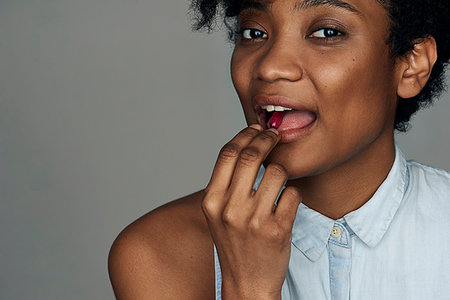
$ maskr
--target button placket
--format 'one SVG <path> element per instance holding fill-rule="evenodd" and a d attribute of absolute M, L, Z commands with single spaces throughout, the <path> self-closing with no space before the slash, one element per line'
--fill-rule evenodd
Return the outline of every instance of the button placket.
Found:
<path fill-rule="evenodd" d="M 336 222 L 331 230 L 328 242 L 329 273 L 330 285 L 331 300 L 348 300 L 350 293 L 350 280 L 351 258 L 351 246 L 350 233 L 345 223 L 343 224 Z"/>

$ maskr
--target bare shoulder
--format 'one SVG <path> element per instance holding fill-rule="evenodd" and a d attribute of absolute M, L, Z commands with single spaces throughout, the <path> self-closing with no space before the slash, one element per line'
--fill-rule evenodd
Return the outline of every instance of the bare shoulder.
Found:
<path fill-rule="evenodd" d="M 122 299 L 214 299 L 214 268 L 213 245 L 206 222 L 201 209 L 201 202 L 203 191 L 195 193 L 164 205 L 148 213 L 125 228 L 114 242 L 109 255 L 109 271 L 112 284 L 117 298 Z"/>

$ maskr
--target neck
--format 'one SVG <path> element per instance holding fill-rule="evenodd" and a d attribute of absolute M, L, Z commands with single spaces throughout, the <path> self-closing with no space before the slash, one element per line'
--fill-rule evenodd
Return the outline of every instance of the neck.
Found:
<path fill-rule="evenodd" d="M 313 176 L 289 181 L 286 185 L 297 186 L 302 192 L 303 203 L 310 208 L 328 217 L 336 220 L 359 208 L 367 202 L 386 178 L 393 164 L 395 157 L 395 149 L 393 136 L 390 143 L 380 143 L 380 146 L 372 145 L 361 151 L 355 156 L 343 163 L 323 173 Z"/>

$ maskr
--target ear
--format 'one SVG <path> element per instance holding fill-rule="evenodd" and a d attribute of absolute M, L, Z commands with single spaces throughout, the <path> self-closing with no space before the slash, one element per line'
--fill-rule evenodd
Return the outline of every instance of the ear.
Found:
<path fill-rule="evenodd" d="M 399 73 L 399 83 L 397 87 L 397 94 L 402 98 L 410 98 L 418 95 L 429 79 L 432 69 L 437 59 L 437 48 L 435 39 L 431 36 L 429 36 L 414 45 L 414 49 L 403 57 L 400 60 L 397 66 Z"/>

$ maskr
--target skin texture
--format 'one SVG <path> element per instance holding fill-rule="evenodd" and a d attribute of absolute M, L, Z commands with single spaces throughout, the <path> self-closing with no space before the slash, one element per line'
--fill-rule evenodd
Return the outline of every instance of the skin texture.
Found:
<path fill-rule="evenodd" d="M 289 260 L 292 224 L 300 201 L 330 218 L 337 219 L 367 202 L 388 174 L 394 159 L 393 131 L 395 110 L 398 95 L 416 95 L 427 81 L 436 56 L 436 45 L 433 38 L 426 39 L 405 57 L 394 62 L 389 55 L 389 47 L 385 42 L 388 35 L 388 23 L 385 10 L 375 1 L 352 0 L 347 2 L 359 12 L 327 5 L 316 7 L 295 7 L 295 0 L 278 0 L 257 9 L 244 10 L 238 17 L 242 33 L 236 44 L 231 63 L 231 75 L 249 125 L 258 123 L 258 115 L 253 101 L 259 98 L 282 97 L 292 105 L 313 112 L 316 117 L 312 124 L 296 133 L 262 129 L 258 124 L 245 128 L 221 149 L 210 182 L 204 190 L 167 204 L 149 213 L 126 228 L 115 241 L 109 257 L 109 272 L 117 299 L 214 299 L 213 241 L 217 248 L 223 275 L 223 299 L 279 299 Z M 261 163 L 266 166 L 266 173 L 257 191 L 251 189 Z M 285 183 L 286 187 L 276 208 L 274 200 Z M 332 29 L 328 38 L 324 38 L 324 28 Z"/>
<path fill-rule="evenodd" d="M 306 205 L 333 218 L 340 218 L 349 209 L 334 202 L 346 197 L 348 206 L 360 206 L 369 199 L 374 189 L 385 177 L 394 159 L 393 126 L 394 114 L 397 97 L 395 90 L 398 79 L 386 45 L 388 22 L 384 9 L 374 1 L 353 1 L 361 15 L 342 9 L 326 7 L 306 9 L 292 12 L 293 1 L 278 1 L 271 6 L 270 14 L 255 10 L 240 15 L 240 26 L 258 28 L 267 33 L 270 38 L 251 41 L 238 41 L 232 59 L 231 70 L 233 81 L 241 101 L 248 123 L 257 123 L 251 99 L 259 94 L 284 96 L 316 113 L 318 118 L 312 129 L 306 136 L 291 143 L 279 145 L 270 155 L 267 163 L 276 162 L 284 166 L 289 174 L 290 184 L 301 188 Z M 315 38 L 310 35 L 323 26 L 333 27 L 346 32 L 329 40 Z M 346 189 L 346 182 L 356 181 L 360 191 Z M 307 182 L 295 178 L 308 176 Z M 317 189 L 310 181 L 319 182 Z M 327 182 L 327 188 L 322 190 L 323 182 Z M 360 168 L 363 163 L 367 169 Z"/>

